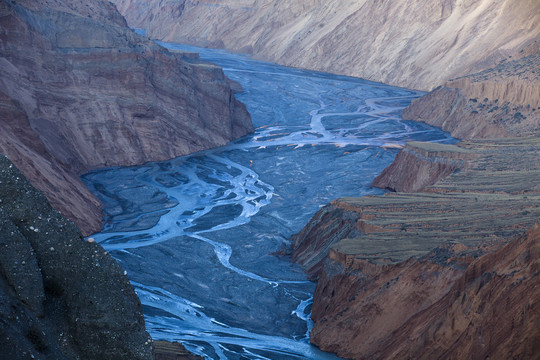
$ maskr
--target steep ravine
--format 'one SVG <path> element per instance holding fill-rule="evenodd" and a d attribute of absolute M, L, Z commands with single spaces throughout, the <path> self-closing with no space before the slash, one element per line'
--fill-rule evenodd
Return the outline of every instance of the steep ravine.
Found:
<path fill-rule="evenodd" d="M 254 130 L 244 105 L 235 99 L 233 89 L 239 86 L 229 81 L 219 67 L 203 62 L 195 54 L 173 53 L 134 33 L 113 5 L 106 1 L 21 0 L 16 2 L 0 0 L 0 120 L 0 246 L 0 359 L 154 359 L 152 340 L 146 331 L 141 304 L 123 269 L 99 244 L 83 241 L 83 236 L 102 229 L 101 204 L 79 179 L 79 174 L 104 166 L 133 165 L 155 160 L 162 160 L 222 145 Z M 195 359 L 179 345 L 158 344 L 155 354 L 156 358 Z"/>
<path fill-rule="evenodd" d="M 101 229 L 100 204 L 77 177 L 81 174 L 98 167 L 141 164 L 150 161 L 163 160 L 224 144 L 253 130 L 250 118 L 244 106 L 235 99 L 231 84 L 220 68 L 202 62 L 193 54 L 172 53 L 133 32 L 113 5 L 106 1 L 97 0 L 81 2 L 28 0 L 13 2 L 1 0 L 0 5 L 0 111 L 2 115 L 0 151 L 11 159 L 37 188 L 43 191 L 54 206 L 79 226 L 85 235 Z"/>
<path fill-rule="evenodd" d="M 412 106 L 406 116 L 436 124 L 463 138 L 486 138 L 518 135 L 522 138 L 464 142 L 455 148 L 420 143 L 408 145 L 376 185 L 398 191 L 423 191 L 417 194 L 394 193 L 386 196 L 339 200 L 321 210 L 295 240 L 295 257 L 320 278 L 312 311 L 315 324 L 311 340 L 323 349 L 353 358 L 478 356 L 483 358 L 534 357 L 538 352 L 539 230 L 532 225 L 540 219 L 539 138 L 526 136 L 537 132 L 537 81 L 530 85 L 527 79 L 498 82 L 491 77 L 448 80 L 498 63 L 528 45 L 538 36 L 538 3 L 530 1 L 474 2 L 445 1 L 432 7 L 416 4 L 405 12 L 389 3 L 365 2 L 329 3 L 321 8 L 329 23 L 304 17 L 310 6 L 321 5 L 316 1 L 293 7 L 268 2 L 242 1 L 233 6 L 223 1 L 166 3 L 167 18 L 174 20 L 187 14 L 183 28 L 228 34 L 245 42 L 239 34 L 256 34 L 255 41 L 237 48 L 217 38 L 205 44 L 227 47 L 284 63 L 349 74 L 424 89 L 446 84 Z M 125 21 L 107 1 L 76 2 L 23 0 L 16 3 L 1 0 L 0 5 L 0 112 L 4 119 L 0 147 L 49 198 L 53 205 L 78 223 L 86 234 L 100 228 L 100 204 L 77 179 L 80 173 L 103 166 L 126 165 L 164 159 L 223 144 L 252 130 L 249 118 L 220 69 L 202 63 L 192 55 L 172 54 L 127 29 Z M 83 242 L 77 230 L 46 205 L 46 200 L 19 176 L 6 160 L 5 184 L 16 184 L 14 189 L 3 185 L 2 218 L 5 249 L 14 244 L 13 256 L 2 259 L 4 322 L 6 345 L 17 356 L 26 348 L 35 358 L 84 356 L 117 359 L 149 358 L 150 350 L 139 304 L 123 272 L 99 246 Z M 143 21 L 166 30 L 169 25 L 147 2 Z M 381 30 L 411 28 L 412 38 Z M 410 13 L 426 15 L 419 22 L 411 20 Z M 362 44 L 348 41 L 355 31 Z M 151 26 L 138 26 L 158 38 Z M 215 22 L 217 12 L 230 20 Z M 198 42 L 194 40 L 163 36 L 159 38 Z M 17 196 L 31 208 L 18 206 Z M 227 32 L 219 27 L 224 24 L 233 24 Z M 365 16 L 382 20 L 369 23 Z"/>
<path fill-rule="evenodd" d="M 540 324 L 536 313 L 540 299 L 540 281 L 538 270 L 540 238 L 538 229 L 540 192 L 539 134 L 540 130 L 540 60 L 538 44 L 534 42 L 515 55 L 485 70 L 451 80 L 414 102 L 403 111 L 403 119 L 422 121 L 450 132 L 453 137 L 465 139 L 454 146 L 416 142 L 409 143 L 374 181 L 373 186 L 391 190 L 386 196 L 338 199 L 322 208 L 293 240 L 293 259 L 302 264 L 313 278 L 318 280 L 312 315 L 315 323 L 310 340 L 322 349 L 352 359 L 377 358 L 537 358 L 540 351 Z"/>
<path fill-rule="evenodd" d="M 535 359 L 540 352 L 540 288 L 540 228 L 537 224 L 526 234 L 495 252 L 478 257 L 475 253 L 448 248 L 437 249 L 419 260 L 410 260 L 393 265 L 376 265 L 364 260 L 355 260 L 333 251 L 329 263 L 319 278 L 312 315 L 316 324 L 311 334 L 313 342 L 324 350 L 336 352 L 344 357 L 357 359 L 374 358 L 396 358 L 435 359 L 448 358 Z"/>
<path fill-rule="evenodd" d="M 453 78 L 472 73 L 496 64 L 509 56 L 514 56 L 524 47 L 539 39 L 540 33 L 540 2 L 532 0 L 476 1 L 440 0 L 428 2 L 417 0 L 409 2 L 358 0 L 321 0 L 299 1 L 242 0 L 166 1 L 114 0 L 121 13 L 125 15 L 130 25 L 145 30 L 150 37 L 161 40 L 226 49 L 248 54 L 285 65 L 349 75 L 405 87 L 429 90 Z"/>

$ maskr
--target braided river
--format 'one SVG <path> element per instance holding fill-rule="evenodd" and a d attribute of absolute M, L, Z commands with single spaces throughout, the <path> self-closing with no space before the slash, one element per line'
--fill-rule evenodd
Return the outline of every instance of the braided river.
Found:
<path fill-rule="evenodd" d="M 424 124 L 401 120 L 401 110 L 423 93 L 349 77 L 283 67 L 218 50 L 163 43 L 167 48 L 199 52 L 202 58 L 222 66 L 226 75 L 242 85 L 244 92 L 235 96 L 246 105 L 256 129 L 253 133 L 225 146 L 166 161 L 134 167 L 104 169 L 84 175 L 83 180 L 104 204 L 105 224 L 102 232 L 91 236 L 114 256 L 126 271 L 142 303 L 148 332 L 157 340 L 181 341 L 192 352 L 211 359 L 338 359 L 309 345 L 310 311 L 315 283 L 308 281 L 303 269 L 278 253 L 290 247 L 290 236 L 300 230 L 320 207 L 339 197 L 380 194 L 384 191 L 370 187 L 371 182 L 393 159 L 405 142 L 413 140 L 444 142 L 454 141 L 445 133 Z"/>

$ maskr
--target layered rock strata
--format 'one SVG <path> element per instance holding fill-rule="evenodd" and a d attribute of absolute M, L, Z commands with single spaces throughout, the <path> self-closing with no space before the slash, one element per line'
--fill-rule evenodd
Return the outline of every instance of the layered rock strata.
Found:
<path fill-rule="evenodd" d="M 494 252 L 479 256 L 469 249 L 443 248 L 434 250 L 425 257 L 390 265 L 377 265 L 332 251 L 329 264 L 321 274 L 315 295 L 312 316 L 316 324 L 311 334 L 311 340 L 324 350 L 336 352 L 346 358 L 361 359 L 372 358 L 389 359 L 394 358 L 439 359 L 446 358 L 535 359 L 540 351 L 540 227 L 536 225 L 526 234 Z"/>
<path fill-rule="evenodd" d="M 171 53 L 130 30 L 123 18 L 109 1 L 96 0 L 81 2 L 25 0 L 14 2 L 2 0 L 0 6 L 0 110 L 3 119 L 0 150 L 16 163 L 33 184 L 45 193 L 53 205 L 76 223 L 86 235 L 100 229 L 101 216 L 99 203 L 77 178 L 80 174 L 99 167 L 136 164 L 166 159 L 221 145 L 252 131 L 252 124 L 244 106 L 236 100 L 229 81 L 218 67 L 206 64 L 190 54 Z"/>
<path fill-rule="evenodd" d="M 467 160 L 471 160 L 475 158 L 477 154 L 465 148 L 453 145 L 444 145 L 440 144 L 432 145 L 428 143 L 414 142 L 409 142 L 397 155 L 395 160 L 391 165 L 384 169 L 382 173 L 374 179 L 372 186 L 386 189 L 391 191 L 408 192 L 416 192 L 445 178 L 455 171 L 459 169 L 465 168 L 468 164 Z"/>
<path fill-rule="evenodd" d="M 313 279 L 318 279 L 313 308 L 314 326 L 311 341 L 326 351 L 336 352 L 345 358 L 436 358 L 453 357 L 504 358 L 510 355 L 525 358 L 534 356 L 540 335 L 536 317 L 530 320 L 520 316 L 519 310 L 537 306 L 540 297 L 538 273 L 540 234 L 536 226 L 525 239 L 515 239 L 540 220 L 540 162 L 540 137 L 529 136 L 520 138 L 463 141 L 456 146 L 416 142 L 408 145 L 389 168 L 376 179 L 379 186 L 399 190 L 407 188 L 421 192 L 411 193 L 394 192 L 381 196 L 339 199 L 321 209 L 294 239 L 293 259 L 304 265 Z M 443 179 L 429 175 L 446 171 L 450 167 L 459 169 Z M 500 319 L 495 313 L 505 313 L 508 308 L 512 320 Z M 511 294 L 514 289 L 523 296 L 520 301 Z M 492 252 L 509 242 L 505 248 Z M 522 284 L 525 277 L 531 281 Z"/>
<path fill-rule="evenodd" d="M 403 111 L 403 119 L 422 121 L 441 128 L 458 138 L 489 138 L 521 136 L 540 132 L 540 43 L 535 43 L 524 51 L 524 56 L 518 59 L 507 59 L 496 66 L 474 74 L 450 81 L 419 99 L 415 101 Z"/>
<path fill-rule="evenodd" d="M 451 79 L 484 69 L 516 53 L 540 37 L 540 3 L 534 0 L 474 1 L 441 0 L 428 2 L 417 0 L 404 2 L 360 0 L 305 1 L 241 0 L 167 1 L 113 0 L 131 25 L 146 30 L 148 35 L 156 39 L 232 50 L 286 65 L 354 76 L 405 87 L 429 90 Z"/>
<path fill-rule="evenodd" d="M 540 140 L 536 137 L 510 139 L 464 141 L 457 146 L 418 142 L 410 143 L 403 152 L 407 156 L 399 156 L 376 180 L 379 187 L 401 190 L 406 188 L 422 192 L 410 193 L 389 193 L 383 196 L 371 196 L 339 199 L 322 208 L 302 230 L 293 237 L 294 243 L 293 259 L 303 264 L 312 275 L 316 275 L 331 248 L 377 262 L 396 262 L 423 255 L 439 244 L 447 242 L 457 242 L 473 246 L 488 240 L 495 241 L 514 236 L 518 230 L 524 231 L 535 223 L 540 216 L 539 199 L 540 185 L 537 180 L 540 175 L 540 164 L 537 160 L 540 155 Z M 460 169 L 444 179 L 432 178 L 432 174 L 441 175 L 435 169 L 446 171 L 454 168 Z M 428 186 L 427 179 L 432 179 L 438 183 Z M 416 184 L 424 184 L 420 189 Z"/>
<path fill-rule="evenodd" d="M 105 359 L 115 360 L 152 359 L 152 342 L 145 330 L 142 307 L 125 273 L 118 263 L 97 244 L 84 241 L 79 230 L 58 212 L 52 209 L 44 195 L 31 186 L 20 171 L 4 156 L 0 155 L 0 248 L 0 358 L 13 360 L 20 359 Z"/>

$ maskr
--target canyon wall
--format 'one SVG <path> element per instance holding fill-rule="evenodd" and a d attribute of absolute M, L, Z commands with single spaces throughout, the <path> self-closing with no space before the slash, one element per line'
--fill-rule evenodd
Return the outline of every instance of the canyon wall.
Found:
<path fill-rule="evenodd" d="M 54 207 L 60 210 L 87 234 L 100 230 L 101 214 L 99 202 L 78 179 L 78 175 L 99 167 L 137 164 L 167 159 L 224 144 L 253 130 L 250 118 L 244 106 L 235 99 L 231 84 L 220 68 L 204 63 L 192 54 L 171 53 L 130 30 L 123 18 L 109 2 L 99 0 L 82 2 L 25 0 L 14 2 L 1 0 L 0 5 L 0 109 L 2 116 L 0 150 L 16 164 L 36 187 L 44 192 Z"/>
<path fill-rule="evenodd" d="M 79 230 L 56 210 L 52 209 L 44 195 L 31 186 L 22 173 L 4 156 L 0 155 L 0 354 L 0 358 L 14 360 L 22 359 L 141 360 L 152 360 L 152 341 L 145 328 L 141 304 L 121 266 L 98 244 L 84 241 Z"/>
<path fill-rule="evenodd" d="M 464 139 L 481 138 L 491 138 L 515 136 L 525 136 L 540 132 L 540 43 L 535 43 L 525 49 L 519 58 L 502 62 L 496 66 L 448 82 L 421 98 L 416 100 L 407 108 L 403 112 L 403 119 L 422 121 L 441 128 L 455 137 Z"/>
<path fill-rule="evenodd" d="M 346 358 L 360 359 L 373 358 L 385 359 L 406 358 L 422 359 L 465 358 L 506 359 L 510 358 L 535 359 L 540 352 L 540 276 L 540 228 L 537 224 L 525 235 L 496 251 L 479 257 L 467 248 L 440 248 L 417 260 L 411 260 L 391 265 L 377 265 L 332 252 L 329 259 L 330 263 L 319 278 L 312 315 L 316 324 L 311 334 L 311 340 L 324 350 L 335 352 Z"/>
<path fill-rule="evenodd" d="M 410 143 L 374 182 L 379 186 L 393 190 L 417 191 L 412 193 L 392 192 L 385 195 L 338 199 L 323 207 L 293 239 L 293 260 L 303 265 L 313 279 L 318 279 L 312 314 L 314 324 L 310 340 L 323 350 L 334 352 L 345 358 L 495 358 L 535 358 L 539 352 L 540 334 L 539 319 L 535 312 L 540 303 L 540 228 L 537 224 L 540 218 L 540 162 L 540 136 L 515 138 L 461 141 L 457 146 L 417 142 Z M 518 237 L 532 227 L 526 236 Z"/>
<path fill-rule="evenodd" d="M 206 0 L 202 1 L 182 0 L 168 1 L 114 0 L 121 13 L 125 15 L 130 26 L 145 29 L 150 37 L 161 40 L 225 49 L 248 54 L 285 65 L 348 75 L 405 87 L 429 90 L 455 77 L 466 75 L 497 64 L 538 39 L 540 35 L 540 2 L 533 0 L 475 1 L 441 0 L 428 2 L 417 0 L 409 2 L 357 0 L 308 1 L 232 0 Z"/>
<path fill-rule="evenodd" d="M 416 142 L 409 142 L 397 155 L 392 164 L 384 169 L 383 172 L 374 179 L 372 186 L 394 191 L 405 192 L 418 192 L 430 185 L 434 184 L 450 175 L 456 170 L 464 168 L 467 164 L 466 160 L 474 158 L 475 154 L 463 148 L 453 145 L 446 145 L 436 144 L 431 150 L 428 144 Z"/>

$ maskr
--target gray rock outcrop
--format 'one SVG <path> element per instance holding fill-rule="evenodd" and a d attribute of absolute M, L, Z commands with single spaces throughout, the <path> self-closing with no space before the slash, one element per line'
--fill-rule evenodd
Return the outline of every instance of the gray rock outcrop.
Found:
<path fill-rule="evenodd" d="M 127 360 L 152 358 L 152 343 L 145 329 L 141 304 L 121 266 L 97 244 L 84 241 L 79 230 L 49 205 L 45 196 L 30 185 L 23 175 L 5 156 L 0 155 L 0 359 L 80 359 Z"/>

